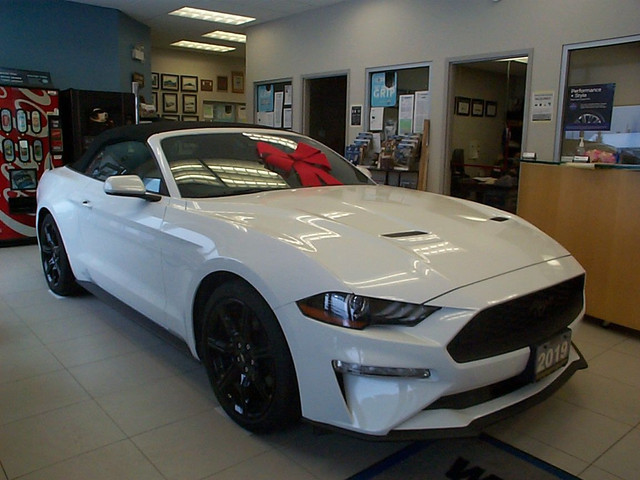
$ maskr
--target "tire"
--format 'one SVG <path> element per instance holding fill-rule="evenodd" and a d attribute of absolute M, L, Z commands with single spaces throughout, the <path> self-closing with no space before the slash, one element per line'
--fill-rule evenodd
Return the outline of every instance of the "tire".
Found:
<path fill-rule="evenodd" d="M 40 224 L 38 233 L 42 264 L 46 281 L 51 291 L 60 296 L 70 296 L 78 293 L 81 289 L 77 283 L 71 268 L 65 248 L 58 228 L 51 214 L 47 213 Z"/>
<path fill-rule="evenodd" d="M 256 433 L 266 433 L 283 429 L 300 418 L 300 403 L 294 365 L 284 335 L 274 314 L 266 302 L 251 286 L 240 280 L 235 280 L 224 284 L 215 290 L 205 305 L 202 321 L 202 358 L 213 390 L 222 408 L 239 426 Z"/>

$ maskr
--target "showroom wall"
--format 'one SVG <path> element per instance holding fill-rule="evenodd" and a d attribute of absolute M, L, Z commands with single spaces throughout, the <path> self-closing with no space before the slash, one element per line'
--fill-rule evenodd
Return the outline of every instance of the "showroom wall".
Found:
<path fill-rule="evenodd" d="M 149 59 L 144 63 L 132 59 L 131 51 L 134 45 L 143 45 L 148 58 L 151 49 L 150 32 L 148 27 L 128 17 L 117 10 L 64 1 L 24 0 L 3 0 L 0 16 L 0 27 L 4 40 L 0 58 L 0 67 L 50 72 L 55 87 L 62 90 L 69 88 L 116 92 L 131 92 L 132 73 L 141 73 L 148 80 L 144 90 L 151 94 L 150 77 L 151 69 Z"/>
<path fill-rule="evenodd" d="M 232 93 L 231 78 L 232 72 L 241 72 L 244 76 L 245 68 L 245 62 L 243 57 L 227 57 L 220 55 L 201 53 L 194 53 L 181 49 L 153 49 L 152 51 L 152 71 L 160 75 L 165 74 L 188 75 L 197 77 L 199 83 L 203 80 L 209 80 L 213 82 L 212 91 L 203 91 L 200 84 L 198 88 L 197 97 L 197 114 L 200 120 L 204 119 L 202 108 L 204 102 L 220 102 L 236 104 L 245 104 L 245 94 Z M 227 85 L 226 90 L 219 88 L 218 78 L 226 79 Z M 163 113 L 161 109 L 163 91 L 159 88 L 157 92 L 160 107 L 159 114 Z M 180 101 L 178 114 L 183 114 Z M 144 98 L 149 101 L 149 97 Z"/>
<path fill-rule="evenodd" d="M 448 61 L 532 52 L 530 92 L 553 91 L 557 108 L 563 45 L 637 34 L 640 23 L 640 9 L 637 0 L 538 0 L 534 1 L 518 0 L 447 0 L 351 0 L 332 6 L 249 28 L 247 49 L 247 89 L 255 82 L 287 77 L 293 79 L 294 102 L 293 106 L 294 130 L 302 130 L 302 76 L 349 71 L 348 104 L 353 105 L 366 105 L 366 68 L 393 66 L 431 61 L 431 133 L 428 190 L 444 192 L 445 178 L 446 127 L 448 120 Z M 552 121 L 531 123 L 525 118 L 526 136 L 523 147 L 525 151 L 535 151 L 540 158 L 553 158 L 557 111 Z M 351 126 L 347 137 L 352 140 L 362 128 Z M 248 111 L 253 112 L 253 96 L 247 95 Z"/>

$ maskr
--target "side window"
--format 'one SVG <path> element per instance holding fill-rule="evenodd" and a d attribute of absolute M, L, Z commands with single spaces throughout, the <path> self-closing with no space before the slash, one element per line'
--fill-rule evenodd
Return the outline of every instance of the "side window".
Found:
<path fill-rule="evenodd" d="M 159 169 L 155 160 L 150 151 L 143 142 L 127 141 L 105 146 L 100 150 L 89 164 L 84 173 L 97 180 L 103 181 L 113 175 L 138 175 L 142 180 L 148 192 L 166 194 L 166 189 Z"/>

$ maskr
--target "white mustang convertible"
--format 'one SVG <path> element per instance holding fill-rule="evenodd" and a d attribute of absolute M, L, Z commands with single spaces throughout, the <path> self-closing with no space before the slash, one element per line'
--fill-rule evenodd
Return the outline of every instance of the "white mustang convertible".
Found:
<path fill-rule="evenodd" d="M 274 431 L 302 418 L 313 423 L 371 437 L 400 438 L 466 434 L 544 399 L 586 363 L 571 341 L 572 329 L 584 314 L 584 271 L 572 256 L 557 243 L 516 216 L 475 203 L 429 193 L 374 184 L 364 172 L 315 140 L 289 132 L 251 127 L 164 123 L 116 128 L 97 137 L 79 162 L 45 172 L 39 185 L 37 228 L 44 273 L 51 291 L 63 296 L 97 288 L 131 307 L 183 340 L 206 368 L 214 393 L 227 414 L 241 426 L 255 432 Z"/>

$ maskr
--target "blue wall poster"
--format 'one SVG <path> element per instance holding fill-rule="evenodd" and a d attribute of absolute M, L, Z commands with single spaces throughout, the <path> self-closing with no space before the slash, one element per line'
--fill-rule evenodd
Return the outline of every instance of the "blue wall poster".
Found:
<path fill-rule="evenodd" d="M 274 90 L 272 85 L 259 85 L 257 90 L 258 94 L 258 112 L 274 112 Z"/>
<path fill-rule="evenodd" d="M 606 84 L 600 84 L 576 86 L 569 86 L 567 104 L 565 111 L 565 131 L 607 131 L 611 129 L 611 119 L 613 106 L 615 87 L 615 83 L 610 83 Z"/>
<path fill-rule="evenodd" d="M 392 107 L 396 106 L 397 92 L 397 72 L 378 72 L 371 75 L 371 107 Z"/>

